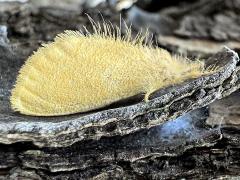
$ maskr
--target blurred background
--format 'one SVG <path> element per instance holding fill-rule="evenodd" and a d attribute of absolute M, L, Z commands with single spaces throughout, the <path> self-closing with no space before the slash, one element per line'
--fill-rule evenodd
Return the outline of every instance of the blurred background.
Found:
<path fill-rule="evenodd" d="M 55 35 L 60 32 L 67 29 L 80 30 L 83 25 L 90 26 L 86 13 L 90 15 L 95 21 L 102 21 L 103 17 L 107 21 L 117 25 L 120 25 L 120 13 L 122 20 L 126 21 L 128 25 L 132 24 L 133 31 L 137 32 L 141 29 L 149 29 L 154 36 L 154 41 L 157 46 L 163 47 L 173 52 L 184 54 L 191 56 L 202 56 L 211 54 L 216 52 L 225 45 L 238 51 L 240 47 L 240 10 L 240 0 L 215 0 L 211 1 L 207 0 L 170 0 L 166 1 L 158 0 L 40 0 L 0 0 L 0 16 L 1 32 L 7 31 L 9 39 L 13 42 L 30 43 L 31 45 L 30 51 L 38 46 L 39 42 L 52 40 Z M 29 53 L 27 48 L 25 53 Z M 124 27 L 122 32 L 124 35 Z"/>

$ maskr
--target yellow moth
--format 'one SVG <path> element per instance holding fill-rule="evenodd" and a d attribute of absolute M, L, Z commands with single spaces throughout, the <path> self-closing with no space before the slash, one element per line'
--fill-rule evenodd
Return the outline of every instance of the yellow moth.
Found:
<path fill-rule="evenodd" d="M 121 30 L 106 23 L 102 25 L 98 24 L 93 24 L 94 33 L 89 33 L 85 34 L 79 31 L 66 31 L 55 38 L 53 42 L 45 44 L 30 56 L 20 70 L 10 99 L 12 109 L 26 115 L 45 116 L 51 116 L 64 115 L 88 111 L 103 107 L 119 100 L 127 98 L 141 93 L 145 93 L 145 101 L 147 101 L 150 94 L 156 90 L 169 85 L 180 83 L 187 79 L 198 77 L 204 73 L 204 64 L 198 60 L 194 62 L 189 60 L 172 56 L 165 50 L 142 43 L 145 37 L 141 32 L 135 38 L 131 38 L 131 30 L 129 27 L 125 36 L 120 35 Z"/>

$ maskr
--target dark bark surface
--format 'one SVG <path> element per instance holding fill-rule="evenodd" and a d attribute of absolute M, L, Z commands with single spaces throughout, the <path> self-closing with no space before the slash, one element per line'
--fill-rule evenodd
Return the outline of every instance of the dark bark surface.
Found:
<path fill-rule="evenodd" d="M 238 58 L 235 52 L 226 49 L 217 54 L 215 53 L 222 49 L 222 45 L 226 45 L 238 52 L 240 48 L 240 19 L 239 13 L 240 2 L 236 0 L 219 0 L 213 1 L 202 0 L 190 2 L 186 0 L 182 3 L 167 5 L 157 11 L 143 4 L 138 6 L 156 12 L 146 13 L 135 7 L 122 11 L 122 17 L 128 22 L 132 22 L 135 33 L 142 27 L 150 26 L 150 31 L 154 33 L 154 37 L 157 41 L 155 45 L 166 48 L 174 53 L 186 53 L 191 57 L 201 57 L 210 65 L 219 65 L 218 71 L 214 74 L 185 82 L 179 85 L 160 90 L 151 95 L 151 101 L 147 104 L 141 102 L 142 96 L 118 103 L 106 108 L 88 114 L 68 116 L 61 118 L 36 118 L 20 115 L 11 111 L 9 105 L 9 94 L 18 71 L 28 55 L 38 48 L 41 43 L 52 40 L 56 34 L 68 29 L 80 30 L 84 24 L 91 29 L 91 25 L 85 13 L 89 14 L 95 21 L 102 21 L 102 15 L 106 21 L 110 21 L 114 24 L 119 24 L 120 13 L 111 6 L 103 3 L 96 8 L 81 7 L 71 10 L 54 7 L 35 7 L 28 3 L 23 4 L 13 3 L 0 3 L 0 119 L 0 179 L 177 179 L 181 178 L 192 179 L 203 179 L 240 178 L 240 143 L 239 92 L 229 95 L 239 88 L 239 75 Z M 228 97 L 219 101 L 222 97 Z"/>
<path fill-rule="evenodd" d="M 188 178 L 204 179 L 221 177 L 226 175 L 236 177 L 239 175 L 239 145 L 240 139 L 238 127 L 225 127 L 220 130 L 219 128 L 210 128 L 205 125 L 205 121 L 208 115 L 206 108 L 202 108 L 182 117 L 183 120 L 185 117 L 192 127 L 189 129 L 186 128 L 174 133 L 166 134 L 166 127 L 162 126 L 158 126 L 129 135 L 106 138 L 97 141 L 91 140 L 81 142 L 65 148 L 39 148 L 29 143 L 18 143 L 10 145 L 1 145 L 0 155 L 1 173 L 7 178 L 23 177 L 33 179 L 63 179 L 67 178 L 71 179 L 78 178 L 101 178 L 105 179 L 118 178 L 138 178 L 149 179 Z M 182 121 L 178 118 L 177 121 Z"/>

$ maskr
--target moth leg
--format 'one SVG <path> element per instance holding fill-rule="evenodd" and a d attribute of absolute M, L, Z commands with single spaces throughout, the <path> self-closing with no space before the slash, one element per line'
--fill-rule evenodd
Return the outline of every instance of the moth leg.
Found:
<path fill-rule="evenodd" d="M 150 90 L 147 92 L 146 93 L 144 96 L 144 100 L 145 102 L 149 102 L 149 98 L 150 96 L 154 91 L 155 90 Z"/>

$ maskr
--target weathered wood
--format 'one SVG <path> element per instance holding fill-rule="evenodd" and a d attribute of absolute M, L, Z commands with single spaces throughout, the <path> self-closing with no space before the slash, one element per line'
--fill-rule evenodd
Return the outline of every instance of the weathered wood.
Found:
<path fill-rule="evenodd" d="M 176 127 L 183 123 L 188 123 L 190 124 L 168 132 L 170 126 L 175 125 L 170 122 L 161 126 L 158 126 L 129 135 L 107 138 L 103 138 L 97 141 L 91 140 L 80 142 L 68 147 L 56 148 L 41 148 L 34 146 L 29 143 L 20 143 L 9 145 L 0 145 L 1 149 L 1 154 L 12 151 L 12 161 L 8 160 L 4 163 L 10 168 L 20 166 L 17 168 L 13 168 L 8 173 L 8 177 L 27 177 L 32 179 L 36 176 L 49 179 L 82 177 L 83 178 L 115 178 L 119 177 L 134 178 L 139 178 L 141 177 L 154 179 L 177 178 L 183 177 L 188 178 L 200 178 L 215 177 L 225 175 L 237 176 L 239 171 L 240 133 L 239 127 L 235 126 L 235 129 L 231 128 L 223 128 L 221 133 L 219 128 L 211 128 L 204 125 L 205 121 L 208 116 L 208 109 L 202 108 L 180 118 L 174 121 Z"/>

